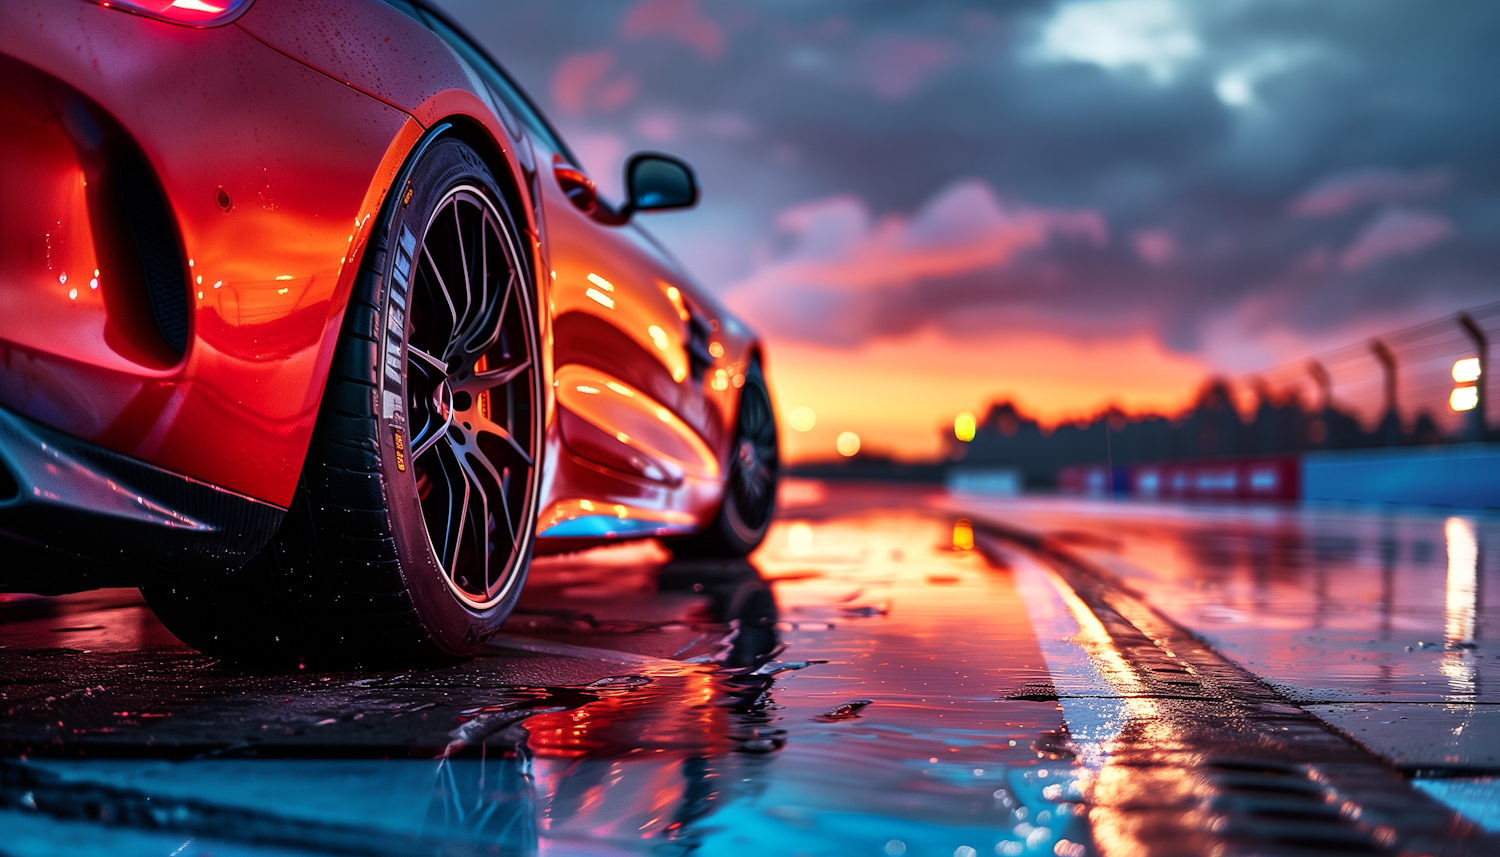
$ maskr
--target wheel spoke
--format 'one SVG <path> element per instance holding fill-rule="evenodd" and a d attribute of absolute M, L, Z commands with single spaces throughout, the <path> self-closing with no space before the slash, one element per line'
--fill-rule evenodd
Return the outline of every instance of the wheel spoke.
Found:
<path fill-rule="evenodd" d="M 484 577 L 483 586 L 488 590 L 491 552 L 489 532 L 491 517 L 488 506 L 488 497 L 483 484 L 472 468 L 470 460 L 478 457 L 461 451 L 456 451 L 457 461 L 465 476 L 466 488 L 470 489 L 473 499 L 472 505 L 477 507 L 477 515 L 471 514 L 470 519 L 473 529 L 480 567 L 483 571 Z"/>
<path fill-rule="evenodd" d="M 512 433 L 506 428 L 493 420 L 481 417 L 476 414 L 472 419 L 476 431 L 485 432 L 494 435 L 504 441 L 513 453 L 523 461 L 527 467 L 533 466 L 532 458 L 516 441 Z"/>
<path fill-rule="evenodd" d="M 460 384 L 454 387 L 455 391 L 465 391 L 476 395 L 509 384 L 526 371 L 531 368 L 531 362 L 528 358 L 517 364 L 504 368 L 475 373 Z"/>
<path fill-rule="evenodd" d="M 428 478 L 432 481 L 435 475 L 440 479 L 442 484 L 434 484 L 434 491 L 442 491 L 444 508 L 440 510 L 443 530 L 440 541 L 434 540 L 439 560 L 445 571 L 451 575 L 456 565 L 462 537 L 462 532 L 468 513 L 470 494 L 468 481 L 457 460 L 457 453 L 448 443 L 436 448 L 427 460 L 436 462 L 438 473 L 434 474 L 431 469 L 427 469 Z"/>
<path fill-rule="evenodd" d="M 511 541 L 512 550 L 514 550 L 517 544 L 516 526 L 510 511 L 509 493 L 511 477 L 508 469 L 505 475 L 500 481 L 500 499 Z"/>
<path fill-rule="evenodd" d="M 449 551 L 449 559 L 446 565 L 450 578 L 455 574 L 459 557 L 464 527 L 470 514 L 471 487 L 468 479 L 461 476 L 457 481 L 463 486 L 463 495 L 459 513 L 452 530 Z"/>
<path fill-rule="evenodd" d="M 439 379 L 445 376 L 447 371 L 447 366 L 443 361 L 414 346 L 408 344 L 408 353 L 416 357 L 428 367 L 437 371 Z"/>
<path fill-rule="evenodd" d="M 446 422 L 429 430 L 433 422 L 429 419 L 420 432 L 411 440 L 412 458 L 421 456 L 446 435 L 448 423 Z"/>
<path fill-rule="evenodd" d="M 489 258 L 490 242 L 489 235 L 494 227 L 487 211 L 481 210 L 479 233 L 477 244 L 478 277 L 481 289 L 484 309 L 487 314 L 493 300 Z M 503 322 L 503 305 L 501 313 L 492 323 L 488 320 L 487 315 L 481 315 L 482 323 L 480 330 L 491 329 L 491 337 L 497 335 Z"/>
<path fill-rule="evenodd" d="M 491 308 L 488 284 L 484 275 L 484 265 L 486 238 L 486 217 L 483 209 L 476 206 L 478 217 L 470 217 L 470 241 L 466 246 L 464 267 L 471 312 L 463 340 L 466 350 L 473 339 L 490 327 L 489 313 Z"/>
<path fill-rule="evenodd" d="M 427 450 L 446 427 L 446 422 L 434 415 L 431 399 L 445 379 L 445 366 L 424 351 L 409 344 L 408 353 L 412 358 L 407 363 L 411 406 L 409 412 L 412 428 L 410 442 L 414 458 Z"/>
<path fill-rule="evenodd" d="M 512 271 L 507 281 L 498 312 L 489 334 L 483 343 L 467 348 L 468 353 L 475 354 L 481 354 L 487 352 L 498 340 L 504 327 L 505 317 L 516 281 L 516 273 Z"/>
<path fill-rule="evenodd" d="M 736 481 L 736 493 L 741 512 L 748 521 L 756 525 L 764 521 L 769 508 L 774 479 L 771 473 L 763 468 L 758 468 L 752 473 L 742 473 Z"/>
<path fill-rule="evenodd" d="M 758 498 L 764 495 L 770 483 L 770 472 L 762 466 L 741 469 L 741 483 L 752 496 Z"/>
<path fill-rule="evenodd" d="M 460 215 L 459 199 L 455 198 L 452 203 L 453 213 L 453 229 L 458 252 L 458 267 L 463 276 L 464 311 L 455 325 L 455 342 L 460 339 L 459 333 L 465 328 L 473 305 L 473 291 L 463 236 L 463 219 Z"/>
<path fill-rule="evenodd" d="M 510 537 L 511 545 L 515 545 L 516 540 L 515 523 L 510 519 L 509 505 L 506 499 L 506 478 L 498 471 L 480 446 L 476 442 L 475 452 L 471 454 L 472 458 L 480 463 L 494 481 L 499 491 L 505 525 Z"/>
<path fill-rule="evenodd" d="M 450 331 L 455 334 L 458 329 L 458 319 L 456 311 L 445 282 L 425 243 L 422 249 L 423 255 L 437 280 L 438 290 L 442 297 L 449 312 L 451 323 Z M 448 355 L 445 352 L 445 361 Z"/>
<path fill-rule="evenodd" d="M 525 464 L 528 468 L 534 466 L 534 463 L 531 456 L 517 444 L 513 435 L 508 431 L 503 434 L 503 439 L 510 447 L 514 452 Z"/>
<path fill-rule="evenodd" d="M 777 459 L 778 451 L 774 436 L 769 441 L 759 440 L 753 442 L 757 453 L 758 459 L 764 464 L 770 464 L 774 465 Z"/>
<path fill-rule="evenodd" d="M 748 524 L 759 527 L 765 523 L 773 506 L 778 460 L 774 417 L 763 386 L 758 382 L 745 385 L 736 435 L 738 444 L 731 476 L 731 484 L 740 512 Z"/>

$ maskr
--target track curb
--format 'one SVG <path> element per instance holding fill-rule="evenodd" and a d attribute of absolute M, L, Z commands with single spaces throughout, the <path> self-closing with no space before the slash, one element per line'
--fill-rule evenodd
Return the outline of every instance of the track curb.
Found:
<path fill-rule="evenodd" d="M 1075 554 L 1065 543 L 1019 527 L 971 516 L 978 550 L 993 560 L 1002 559 L 999 542 L 1020 546 L 1059 576 L 1099 621 L 1145 693 L 1132 696 L 1151 701 L 1149 714 L 1130 720 L 1109 747 L 1105 763 L 1085 795 L 1098 851 L 1106 855 L 1294 855 L 1331 853 L 1421 855 L 1500 854 L 1500 840 L 1415 787 L 1396 768 L 1213 649 L 1208 642 L 1157 611 L 1109 571 Z"/>

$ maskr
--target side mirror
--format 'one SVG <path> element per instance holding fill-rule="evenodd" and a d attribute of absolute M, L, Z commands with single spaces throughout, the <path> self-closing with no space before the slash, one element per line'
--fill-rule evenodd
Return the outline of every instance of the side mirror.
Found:
<path fill-rule="evenodd" d="M 625 177 L 627 200 L 620 214 L 627 217 L 633 212 L 690 208 L 698 202 L 699 190 L 696 178 L 691 168 L 678 159 L 656 153 L 639 153 L 630 158 L 626 166 Z"/>

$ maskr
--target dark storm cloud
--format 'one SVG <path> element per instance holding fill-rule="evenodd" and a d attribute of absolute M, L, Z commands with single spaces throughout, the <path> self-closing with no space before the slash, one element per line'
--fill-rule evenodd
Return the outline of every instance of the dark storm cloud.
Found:
<path fill-rule="evenodd" d="M 1086 0 L 1070 3 L 697 3 L 692 0 L 492 4 L 489 0 L 448 0 L 451 10 L 486 42 L 558 120 L 596 173 L 634 147 L 675 150 L 699 166 L 708 195 L 700 212 L 658 218 L 653 226 L 705 279 L 758 320 L 808 340 L 848 344 L 934 325 L 958 333 L 1022 323 L 1080 335 L 1121 325 L 1150 330 L 1175 349 L 1212 351 L 1207 328 L 1251 337 L 1279 329 L 1310 337 L 1369 318 L 1450 309 L 1500 298 L 1500 115 L 1489 92 L 1500 73 L 1500 6 L 1485 2 L 1190 3 L 1185 0 Z M 923 218 L 946 204 L 990 224 L 957 242 L 922 230 Z M 954 204 L 955 187 L 973 192 Z M 941 264 L 945 254 L 970 266 Z"/>

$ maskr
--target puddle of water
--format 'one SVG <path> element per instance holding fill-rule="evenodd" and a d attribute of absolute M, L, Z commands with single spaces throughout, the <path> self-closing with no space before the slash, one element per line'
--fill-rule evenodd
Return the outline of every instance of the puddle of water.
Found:
<path fill-rule="evenodd" d="M 576 710 L 533 718 L 526 726 L 536 792 L 549 797 L 538 813 L 540 836 L 561 850 L 607 840 L 619 848 L 647 850 L 664 840 L 707 853 L 888 853 L 953 855 L 966 846 L 980 853 L 1051 853 L 1060 839 L 1088 840 L 1083 821 L 1058 789 L 1043 797 L 1045 787 L 1070 781 L 1072 762 L 1040 759 L 1031 744 L 1062 723 L 1056 704 L 1000 701 L 1004 690 L 1048 675 L 1008 572 L 992 571 L 977 554 L 945 550 L 946 524 L 918 516 L 874 513 L 824 522 L 792 521 L 775 527 L 754 564 L 774 588 L 778 655 L 764 665 L 729 674 L 706 666 Z M 956 579 L 937 588 L 927 580 L 932 574 Z"/>
<path fill-rule="evenodd" d="M 1418 779 L 1413 781 L 1415 786 L 1452 807 L 1477 823 L 1484 829 L 1492 833 L 1500 833 L 1500 779 L 1493 777 L 1473 777 L 1448 779 Z"/>

